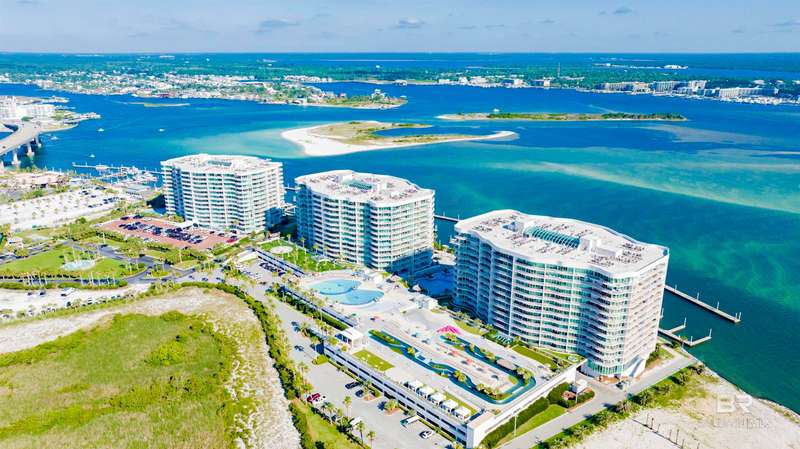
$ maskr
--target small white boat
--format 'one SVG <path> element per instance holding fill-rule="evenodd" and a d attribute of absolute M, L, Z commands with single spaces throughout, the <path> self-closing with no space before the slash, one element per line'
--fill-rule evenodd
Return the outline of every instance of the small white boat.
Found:
<path fill-rule="evenodd" d="M 98 127 L 97 132 L 103 132 L 105 131 L 104 128 L 99 128 Z"/>
<path fill-rule="evenodd" d="M 95 158 L 95 154 L 93 153 L 89 155 L 89 158 L 93 158 L 91 159 Z"/>
<path fill-rule="evenodd" d="M 158 131 L 159 132 L 163 132 L 166 131 L 162 128 L 159 128 Z"/>
<path fill-rule="evenodd" d="M 54 141 L 59 140 L 59 137 L 55 136 L 52 136 L 50 140 Z"/>

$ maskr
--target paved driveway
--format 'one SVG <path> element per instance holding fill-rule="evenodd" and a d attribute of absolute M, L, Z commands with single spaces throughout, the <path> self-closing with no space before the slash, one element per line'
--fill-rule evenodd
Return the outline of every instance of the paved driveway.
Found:
<path fill-rule="evenodd" d="M 317 355 L 311 345 L 310 340 L 294 329 L 292 322 L 313 324 L 313 320 L 297 311 L 289 305 L 279 301 L 274 301 L 277 311 L 283 322 L 284 331 L 292 348 L 292 358 L 298 362 L 303 361 L 309 368 L 306 376 L 313 386 L 313 391 L 322 393 L 336 407 L 346 411 L 343 401 L 345 396 L 351 396 L 350 416 L 360 416 L 365 424 L 365 433 L 372 429 L 377 435 L 371 446 L 375 449 L 408 449 L 441 448 L 449 447 L 450 442 L 436 433 L 425 441 L 418 435 L 428 427 L 418 421 L 407 428 L 399 423 L 406 416 L 401 412 L 396 412 L 390 416 L 381 410 L 381 405 L 386 399 L 382 397 L 368 402 L 356 397 L 355 393 L 359 388 L 348 390 L 344 386 L 354 380 L 350 376 L 337 370 L 335 366 L 329 363 L 313 366 L 312 361 Z M 263 301 L 265 297 L 262 286 L 252 287 L 246 286 L 245 289 L 255 298 Z M 257 267 L 249 267 L 255 273 L 260 275 L 263 270 Z"/>
<path fill-rule="evenodd" d="M 503 449 L 528 449 L 591 416 L 606 408 L 611 406 L 625 399 L 629 394 L 633 395 L 638 393 L 685 367 L 692 364 L 694 360 L 688 357 L 673 352 L 676 356 L 665 363 L 647 372 L 625 392 L 612 385 L 607 385 L 599 382 L 594 379 L 578 374 L 578 378 L 584 378 L 595 392 L 595 398 L 591 401 L 578 408 L 540 426 L 502 446 Z"/>

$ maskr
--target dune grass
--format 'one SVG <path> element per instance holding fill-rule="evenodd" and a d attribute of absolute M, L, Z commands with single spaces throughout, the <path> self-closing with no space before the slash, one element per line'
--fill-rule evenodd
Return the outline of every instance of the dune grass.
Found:
<path fill-rule="evenodd" d="M 24 351 L 0 355 L 0 447 L 118 447 L 122 448 L 233 447 L 232 419 L 242 405 L 230 401 L 223 384 L 229 375 L 234 352 L 233 343 L 215 333 L 202 321 L 173 312 L 157 317 L 134 315 L 119 316 L 99 327 L 75 333 Z"/>

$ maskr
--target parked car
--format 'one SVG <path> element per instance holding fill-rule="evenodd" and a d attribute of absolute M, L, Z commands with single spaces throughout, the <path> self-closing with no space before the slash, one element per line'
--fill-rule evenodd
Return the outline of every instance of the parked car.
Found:
<path fill-rule="evenodd" d="M 309 403 L 313 403 L 321 398 L 322 395 L 319 393 L 315 393 L 308 395 L 306 399 Z"/>
<path fill-rule="evenodd" d="M 346 389 L 347 389 L 349 390 L 357 387 L 361 384 L 357 381 L 353 381 L 345 385 Z"/>
<path fill-rule="evenodd" d="M 429 430 L 426 430 L 420 433 L 420 437 L 423 439 L 427 439 L 431 437 L 433 434 L 433 432 Z"/>

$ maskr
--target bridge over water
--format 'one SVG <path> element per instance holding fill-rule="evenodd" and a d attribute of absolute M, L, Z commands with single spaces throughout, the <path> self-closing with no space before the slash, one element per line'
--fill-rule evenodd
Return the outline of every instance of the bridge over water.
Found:
<path fill-rule="evenodd" d="M 4 123 L 0 124 L 0 131 L 7 130 L 12 131 L 4 137 L 0 138 L 0 168 L 3 168 L 3 159 L 9 152 L 12 156 L 12 165 L 19 165 L 18 151 L 24 147 L 28 156 L 34 156 L 34 149 L 40 148 L 42 144 L 39 138 L 39 134 L 50 131 L 40 124 L 29 122 L 17 122 L 13 123 Z"/>

